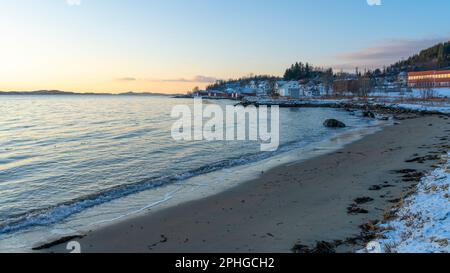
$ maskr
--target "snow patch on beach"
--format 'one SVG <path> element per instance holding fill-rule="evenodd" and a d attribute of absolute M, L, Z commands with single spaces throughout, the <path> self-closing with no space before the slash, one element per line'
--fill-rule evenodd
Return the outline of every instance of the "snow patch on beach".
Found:
<path fill-rule="evenodd" d="M 246 97 L 243 102 L 251 103 L 255 103 L 263 105 L 276 105 L 295 106 L 310 105 L 315 106 L 336 105 L 336 106 L 348 104 L 362 107 L 367 105 L 385 107 L 416 111 L 430 112 L 446 114 L 450 114 L 450 101 L 442 101 L 438 102 L 422 100 L 406 103 L 395 103 L 396 99 L 391 99 L 383 98 L 383 99 L 371 97 L 366 99 L 357 97 L 349 99 L 320 99 L 286 100 L 280 100 L 268 98 Z"/>
<path fill-rule="evenodd" d="M 450 113 L 450 105 L 445 105 L 447 104 L 441 105 L 434 105 L 416 104 L 406 103 L 403 103 L 399 104 L 387 104 L 387 106 L 397 108 L 410 110 L 421 111 L 433 112 L 446 113 Z"/>
<path fill-rule="evenodd" d="M 401 207 L 396 213 L 397 219 L 386 223 L 380 227 L 386 230 L 382 234 L 384 238 L 378 241 L 381 246 L 381 252 L 406 253 L 450 253 L 450 247 L 450 152 L 446 157 L 446 163 L 442 167 L 435 170 L 428 176 L 423 178 L 417 187 L 417 192 L 410 197 L 406 199 Z"/>
<path fill-rule="evenodd" d="M 374 92 L 370 93 L 370 97 L 393 98 L 410 98 L 421 99 L 423 96 L 424 91 L 428 91 L 427 90 L 415 89 L 410 90 L 412 91 L 406 92 L 395 91 L 393 92 L 386 92 L 382 91 Z M 430 90 L 436 98 L 450 98 L 450 88 L 438 88 Z"/>

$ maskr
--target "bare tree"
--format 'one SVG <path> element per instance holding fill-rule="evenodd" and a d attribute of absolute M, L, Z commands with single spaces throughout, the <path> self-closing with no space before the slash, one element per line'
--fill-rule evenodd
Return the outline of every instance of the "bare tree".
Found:
<path fill-rule="evenodd" d="M 426 100 L 432 99 L 436 97 L 436 91 L 432 88 L 434 87 L 428 86 L 426 86 L 420 89 L 420 93 L 421 99 Z"/>
<path fill-rule="evenodd" d="M 267 92 L 269 96 L 274 97 L 275 97 L 279 94 L 277 94 L 276 85 L 276 80 L 274 79 L 269 79 L 268 82 L 268 88 Z"/>
<path fill-rule="evenodd" d="M 370 77 L 365 76 L 367 77 L 363 77 L 358 80 L 359 90 L 359 95 L 364 98 L 367 98 L 369 94 L 372 89 L 372 82 L 370 78 Z"/>
<path fill-rule="evenodd" d="M 323 73 L 321 77 L 321 80 L 324 85 L 324 86 L 326 93 L 327 96 L 330 96 L 332 92 L 334 79 L 333 70 L 331 69 L 329 69 Z"/>

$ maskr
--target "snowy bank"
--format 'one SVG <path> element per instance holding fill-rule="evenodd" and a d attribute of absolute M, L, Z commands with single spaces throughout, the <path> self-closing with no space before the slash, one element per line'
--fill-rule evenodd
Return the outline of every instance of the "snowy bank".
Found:
<path fill-rule="evenodd" d="M 437 88 L 429 90 L 426 90 L 416 89 L 414 88 L 409 91 L 402 91 L 404 92 L 396 91 L 388 91 L 390 92 L 382 91 L 378 91 L 369 93 L 370 98 L 371 97 L 392 98 L 402 98 L 406 99 L 411 98 L 419 99 L 423 97 L 425 92 L 426 93 L 430 91 L 434 97 L 439 98 L 450 98 L 450 88 Z"/>
<path fill-rule="evenodd" d="M 283 107 L 323 107 L 346 108 L 359 108 L 363 109 L 368 108 L 386 108 L 410 111 L 426 113 L 450 114 L 450 102 L 417 101 L 413 103 L 402 103 L 388 102 L 375 98 L 361 99 L 363 98 L 341 99 L 317 99 L 289 100 L 265 98 L 249 97 L 245 97 L 242 102 L 243 105 L 265 105 L 270 106 L 277 105 Z"/>
<path fill-rule="evenodd" d="M 441 105 L 423 104 L 401 103 L 399 104 L 391 103 L 384 104 L 389 107 L 403 109 L 417 111 L 437 112 L 442 113 L 449 114 L 450 112 L 450 105 L 446 104 L 447 105 Z"/>
<path fill-rule="evenodd" d="M 421 180 L 417 187 L 417 192 L 406 199 L 395 214 L 397 218 L 380 226 L 385 230 L 381 235 L 383 239 L 371 243 L 371 245 L 378 244 L 381 248 L 381 252 L 406 253 L 450 253 L 450 248 L 450 152 L 446 158 L 446 163 Z"/>

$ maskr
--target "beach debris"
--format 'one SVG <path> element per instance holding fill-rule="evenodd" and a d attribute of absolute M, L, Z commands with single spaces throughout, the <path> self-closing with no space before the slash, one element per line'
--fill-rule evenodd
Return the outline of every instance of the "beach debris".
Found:
<path fill-rule="evenodd" d="M 49 249 L 55 246 L 61 245 L 69 242 L 74 240 L 81 239 L 85 237 L 85 235 L 73 235 L 69 236 L 66 236 L 54 241 L 40 245 L 36 247 L 33 247 L 32 250 L 36 251 Z"/>
<path fill-rule="evenodd" d="M 352 215 L 363 214 L 367 214 L 370 212 L 367 210 L 359 207 L 359 205 L 360 205 L 368 203 L 374 201 L 374 199 L 370 197 L 361 197 L 355 199 L 353 204 L 350 205 L 347 209 L 347 213 Z"/>
<path fill-rule="evenodd" d="M 439 160 L 441 159 L 441 156 L 439 155 L 428 155 L 426 156 L 421 157 L 417 157 L 404 161 L 407 163 L 425 163 L 426 161 Z"/>
<path fill-rule="evenodd" d="M 299 254 L 331 254 L 336 253 L 336 243 L 331 243 L 323 241 L 319 241 L 321 242 L 317 242 L 315 247 L 311 248 L 305 245 L 300 244 L 296 244 L 292 249 L 293 252 Z"/>
<path fill-rule="evenodd" d="M 360 204 L 364 204 L 374 201 L 374 199 L 369 197 L 360 197 L 362 198 L 357 198 L 353 201 L 357 204 L 360 205 Z"/>
<path fill-rule="evenodd" d="M 347 213 L 352 215 L 363 214 L 368 214 L 369 212 L 368 210 L 358 207 L 358 205 L 357 204 L 354 204 L 350 205 L 347 209 Z"/>
<path fill-rule="evenodd" d="M 410 172 L 412 173 L 408 173 L 402 176 L 402 181 L 407 182 L 420 182 L 420 181 L 424 175 L 424 173 L 420 172 Z"/>
<path fill-rule="evenodd" d="M 374 185 L 370 187 L 369 190 L 372 191 L 378 191 L 382 189 L 383 188 L 379 185 Z"/>
<path fill-rule="evenodd" d="M 335 246 L 334 244 L 323 241 L 319 242 L 318 242 L 316 246 L 314 254 L 315 253 L 335 253 Z"/>
<path fill-rule="evenodd" d="M 314 247 L 310 247 L 299 242 L 292 249 L 293 253 L 304 254 L 327 254 L 336 253 L 344 251 L 346 252 L 352 249 L 358 248 L 365 245 L 372 240 L 376 238 L 378 232 L 380 231 L 379 226 L 380 221 L 376 220 L 372 220 L 368 222 L 359 226 L 361 230 L 360 234 L 353 237 L 347 238 L 344 240 L 337 240 L 330 242 L 322 241 L 318 241 Z"/>
<path fill-rule="evenodd" d="M 362 225 L 360 227 L 363 231 L 367 233 L 376 231 L 380 228 L 377 226 L 379 222 L 378 220 L 373 220 L 375 221 L 369 221 L 369 222 Z"/>
<path fill-rule="evenodd" d="M 296 244 L 292 249 L 293 252 L 299 254 L 303 254 L 312 253 L 310 248 L 308 246 L 300 244 Z"/>
<path fill-rule="evenodd" d="M 165 235 L 161 235 L 161 239 L 160 243 L 165 243 L 169 240 L 168 239 Z"/>
<path fill-rule="evenodd" d="M 326 127 L 331 128 L 344 128 L 347 126 L 344 123 L 335 119 L 329 119 L 327 120 L 322 124 Z"/>
<path fill-rule="evenodd" d="M 389 203 L 397 204 L 401 202 L 402 200 L 402 198 L 395 198 L 397 199 L 388 200 Z"/>
<path fill-rule="evenodd" d="M 401 174 L 407 174 L 415 172 L 417 172 L 417 170 L 413 169 L 404 169 L 400 170 L 397 170 L 393 171 L 394 173 Z"/>
<path fill-rule="evenodd" d="M 164 235 L 159 236 L 161 237 L 161 240 L 160 241 L 148 246 L 148 249 L 151 250 L 155 247 L 159 245 L 159 244 L 166 243 L 168 242 L 168 238 Z"/>

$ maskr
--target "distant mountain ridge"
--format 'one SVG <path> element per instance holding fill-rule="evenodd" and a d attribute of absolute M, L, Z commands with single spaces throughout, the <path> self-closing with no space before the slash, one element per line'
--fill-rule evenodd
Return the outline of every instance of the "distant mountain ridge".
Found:
<path fill-rule="evenodd" d="M 140 92 L 128 92 L 115 94 L 111 93 L 92 93 L 94 92 L 86 93 L 80 93 L 64 91 L 56 90 L 39 90 L 35 91 L 0 91 L 0 95 L 86 95 L 105 96 L 103 95 L 112 96 L 173 96 L 173 94 L 154 93 Z"/>

